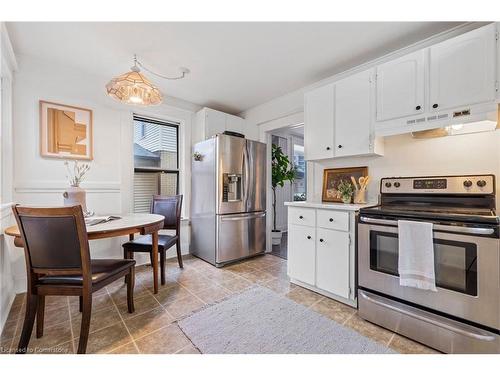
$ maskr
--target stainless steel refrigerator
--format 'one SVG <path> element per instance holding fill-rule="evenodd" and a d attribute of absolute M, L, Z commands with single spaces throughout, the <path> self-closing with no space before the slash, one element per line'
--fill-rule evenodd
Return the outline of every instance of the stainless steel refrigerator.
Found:
<path fill-rule="evenodd" d="M 217 266 L 265 252 L 266 245 L 266 144 L 228 135 L 221 134 L 196 144 L 193 151 L 192 162 L 191 205 L 191 234 L 190 253 Z"/>

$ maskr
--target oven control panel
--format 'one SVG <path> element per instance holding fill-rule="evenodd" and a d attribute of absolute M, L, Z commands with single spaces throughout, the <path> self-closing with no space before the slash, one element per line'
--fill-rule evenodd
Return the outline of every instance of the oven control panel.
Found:
<path fill-rule="evenodd" d="M 380 189 L 381 193 L 418 194 L 494 194 L 495 188 L 495 175 L 474 175 L 472 176 L 444 176 L 422 177 L 401 177 L 385 178 L 381 179 L 381 184 Z"/>

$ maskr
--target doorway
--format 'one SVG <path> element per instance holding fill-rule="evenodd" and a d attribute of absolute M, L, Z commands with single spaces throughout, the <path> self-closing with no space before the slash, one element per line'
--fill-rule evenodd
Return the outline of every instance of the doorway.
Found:
<path fill-rule="evenodd" d="M 284 203 L 291 201 L 305 201 L 307 198 L 307 172 L 306 163 L 304 157 L 304 125 L 297 126 L 271 131 L 271 144 L 280 148 L 283 153 L 294 166 L 296 171 L 295 179 L 291 183 L 287 181 L 283 187 L 276 187 L 276 226 L 275 230 L 281 231 L 281 242 L 274 244 L 273 242 L 271 253 L 282 258 L 287 259 L 287 241 L 288 243 L 287 232 L 288 225 L 287 218 L 287 208 Z"/>

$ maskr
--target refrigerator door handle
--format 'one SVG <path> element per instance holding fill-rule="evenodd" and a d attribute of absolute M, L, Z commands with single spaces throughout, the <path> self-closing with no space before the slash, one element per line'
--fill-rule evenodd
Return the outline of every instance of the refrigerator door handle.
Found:
<path fill-rule="evenodd" d="M 250 188 L 250 183 L 249 179 L 250 171 L 250 165 L 248 149 L 248 142 L 245 141 L 245 144 L 243 150 L 243 164 L 242 168 L 243 174 L 243 182 L 242 186 L 243 192 L 243 199 L 245 210 L 249 210 L 248 200 L 248 196 Z"/>
<path fill-rule="evenodd" d="M 233 215 L 221 216 L 221 221 L 232 221 L 247 220 L 252 219 L 265 217 L 267 213 L 263 212 L 258 212 L 260 213 L 256 213 L 252 214 L 253 213 L 245 214 Z"/>

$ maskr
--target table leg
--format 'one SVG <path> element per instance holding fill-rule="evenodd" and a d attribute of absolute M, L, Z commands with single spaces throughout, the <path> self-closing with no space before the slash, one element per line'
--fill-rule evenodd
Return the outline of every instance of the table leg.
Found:
<path fill-rule="evenodd" d="M 154 294 L 158 294 L 158 232 L 156 231 L 152 233 L 152 256 L 153 278 L 153 282 Z"/>

